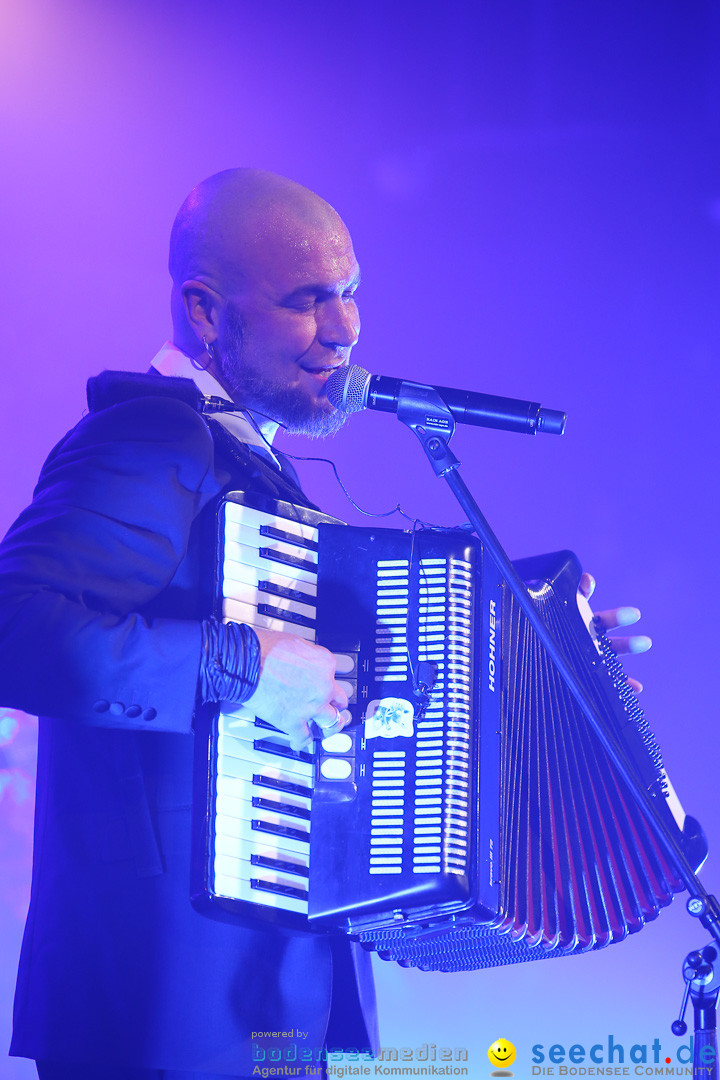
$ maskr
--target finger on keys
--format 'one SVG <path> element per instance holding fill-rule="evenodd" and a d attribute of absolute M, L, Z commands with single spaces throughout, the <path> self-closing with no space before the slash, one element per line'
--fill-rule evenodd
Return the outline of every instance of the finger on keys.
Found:
<path fill-rule="evenodd" d="M 318 712 L 313 718 L 312 723 L 317 732 L 318 736 L 322 739 L 339 732 L 350 722 L 350 715 L 347 711 L 342 711 L 339 707 L 331 702 L 330 704 Z"/>
<path fill-rule="evenodd" d="M 610 641 L 615 652 L 620 655 L 631 655 L 640 654 L 648 651 L 652 646 L 652 639 L 645 635 L 635 635 L 631 636 L 611 636 L 607 639 Z"/>
<path fill-rule="evenodd" d="M 637 607 L 626 606 L 594 613 L 594 621 L 596 626 L 599 630 L 606 631 L 611 629 L 633 625 L 639 621 L 641 617 L 641 612 Z"/>
<path fill-rule="evenodd" d="M 341 712 L 347 709 L 348 703 L 348 695 L 342 683 L 335 681 L 333 685 L 332 695 L 329 702 L 330 706 L 335 707 Z"/>
<path fill-rule="evenodd" d="M 302 726 L 297 728 L 293 733 L 289 733 L 288 736 L 291 748 L 296 751 L 308 751 L 312 749 L 313 743 L 313 737 L 307 722 L 302 722 Z"/>

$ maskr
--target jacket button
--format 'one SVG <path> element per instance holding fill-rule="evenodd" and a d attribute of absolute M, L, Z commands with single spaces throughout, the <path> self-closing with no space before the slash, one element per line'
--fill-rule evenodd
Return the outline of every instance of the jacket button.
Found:
<path fill-rule="evenodd" d="M 145 710 L 142 715 L 143 720 L 148 721 L 152 721 L 157 715 L 157 710 L 151 707 Z"/>
<path fill-rule="evenodd" d="M 128 707 L 125 711 L 126 716 L 130 718 L 135 718 L 141 715 L 142 711 L 142 707 L 136 704 Z"/>
<path fill-rule="evenodd" d="M 102 699 L 94 703 L 93 710 L 99 713 L 105 712 L 109 709 L 110 705 L 109 701 Z"/>
<path fill-rule="evenodd" d="M 112 702 L 109 706 L 109 712 L 115 716 L 119 716 L 123 714 L 125 710 L 125 705 L 121 702 Z"/>

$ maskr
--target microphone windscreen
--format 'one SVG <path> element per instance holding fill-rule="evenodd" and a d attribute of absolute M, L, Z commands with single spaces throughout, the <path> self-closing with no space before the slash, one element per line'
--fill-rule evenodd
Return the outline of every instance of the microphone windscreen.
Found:
<path fill-rule="evenodd" d="M 326 382 L 326 395 L 332 406 L 343 413 L 353 413 L 367 408 L 367 396 L 369 381 L 371 377 L 369 372 L 357 365 L 343 366 L 331 373 Z"/>

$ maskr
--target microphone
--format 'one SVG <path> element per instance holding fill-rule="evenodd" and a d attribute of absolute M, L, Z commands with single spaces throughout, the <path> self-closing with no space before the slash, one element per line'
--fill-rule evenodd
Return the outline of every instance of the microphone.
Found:
<path fill-rule="evenodd" d="M 530 434 L 538 433 L 563 434 L 567 415 L 559 411 L 543 408 L 537 403 L 439 386 L 427 386 L 389 377 L 373 375 L 357 365 L 337 368 L 328 378 L 326 384 L 326 395 L 331 404 L 342 413 L 353 413 L 367 408 L 397 413 L 402 387 L 417 390 L 419 399 L 430 389 L 438 394 L 457 422 Z"/>

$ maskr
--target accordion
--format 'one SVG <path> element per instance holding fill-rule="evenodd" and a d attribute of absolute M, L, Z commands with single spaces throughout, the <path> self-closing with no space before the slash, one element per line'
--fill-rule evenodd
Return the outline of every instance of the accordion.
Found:
<path fill-rule="evenodd" d="M 210 915 L 289 930 L 348 933 L 384 957 L 427 970 L 466 970 L 588 951 L 619 941 L 657 915 L 682 885 L 625 786 L 481 544 L 465 530 L 415 531 L 348 527 L 307 509 L 235 492 L 222 502 L 218 535 L 218 616 L 302 635 L 332 650 L 350 700 L 351 726 L 317 743 L 315 753 L 293 751 L 284 735 L 241 708 L 225 703 L 198 723 L 192 894 L 195 907 Z M 595 632 L 589 607 L 576 596 L 581 570 L 575 555 L 565 552 L 522 561 L 515 565 L 587 693 L 694 866 L 700 867 L 708 851 L 698 822 L 684 814 L 664 769 L 659 750 L 608 640 Z"/>

